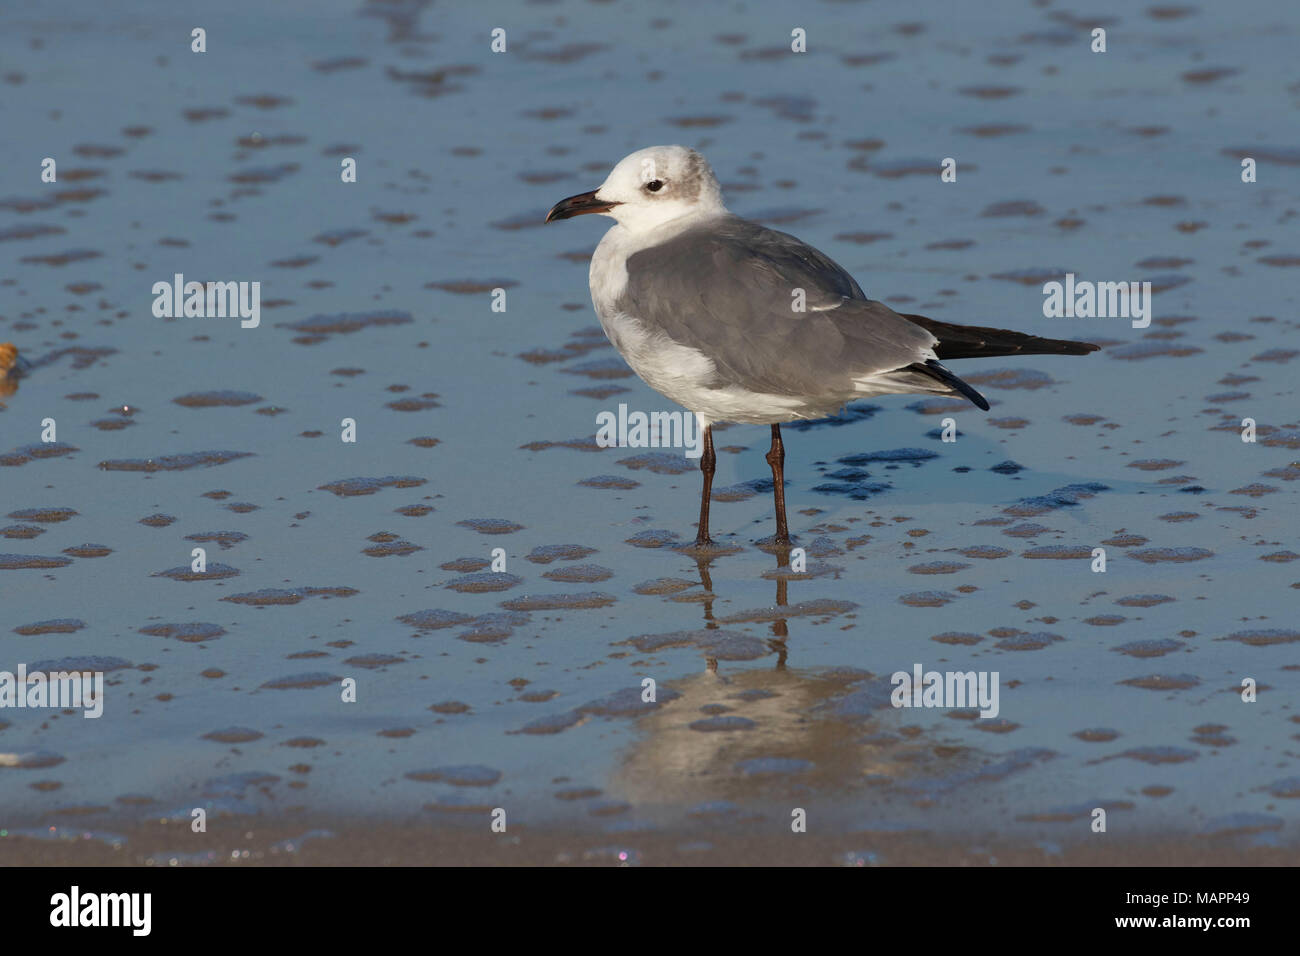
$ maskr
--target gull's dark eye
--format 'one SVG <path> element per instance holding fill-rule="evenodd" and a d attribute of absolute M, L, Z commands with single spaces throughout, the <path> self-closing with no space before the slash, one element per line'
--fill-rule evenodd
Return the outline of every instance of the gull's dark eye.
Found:
<path fill-rule="evenodd" d="M 664 187 L 664 181 L 656 179 L 646 183 L 645 187 L 648 191 L 657 192 Z"/>

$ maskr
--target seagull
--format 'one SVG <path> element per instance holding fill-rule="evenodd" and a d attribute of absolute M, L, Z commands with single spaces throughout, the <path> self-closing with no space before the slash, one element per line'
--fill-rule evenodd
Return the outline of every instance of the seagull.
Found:
<path fill-rule="evenodd" d="M 942 365 L 939 360 L 1026 354 L 1084 355 L 1100 348 L 1090 343 L 1042 338 L 1009 330 L 953 324 L 893 310 L 867 297 L 857 282 L 828 256 L 793 236 L 733 215 L 724 205 L 718 180 L 706 159 L 694 149 L 673 145 L 644 148 L 620 160 L 599 188 L 563 199 L 548 211 L 546 223 L 596 213 L 615 219 L 591 257 L 589 283 L 594 309 L 607 336 L 635 373 L 654 390 L 694 413 L 705 440 L 700 464 L 704 479 L 695 547 L 710 548 L 709 511 L 716 460 L 711 425 L 724 422 L 771 425 L 771 445 L 766 457 L 773 475 L 776 530 L 772 545 L 790 547 L 785 503 L 782 422 L 832 417 L 854 400 L 886 394 L 961 395 L 984 411 L 990 406 L 981 394 Z"/>

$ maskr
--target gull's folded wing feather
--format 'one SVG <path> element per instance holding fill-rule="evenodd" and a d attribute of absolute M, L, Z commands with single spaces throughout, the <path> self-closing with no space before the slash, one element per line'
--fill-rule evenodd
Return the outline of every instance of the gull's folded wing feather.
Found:
<path fill-rule="evenodd" d="M 619 311 L 638 320 L 650 334 L 661 334 L 680 345 L 696 349 L 712 360 L 716 369 L 716 388 L 739 387 L 756 392 L 806 396 L 854 393 L 855 383 L 934 359 L 935 336 L 878 302 L 868 300 L 854 280 L 827 256 L 792 236 L 730 216 L 707 222 L 661 244 L 632 254 L 627 261 L 628 283 L 617 303 Z M 801 291 L 804 311 L 796 311 Z"/>

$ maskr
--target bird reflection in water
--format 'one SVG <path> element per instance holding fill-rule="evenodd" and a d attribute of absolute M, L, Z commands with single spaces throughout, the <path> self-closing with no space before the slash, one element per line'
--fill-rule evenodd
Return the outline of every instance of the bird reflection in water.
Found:
<path fill-rule="evenodd" d="M 639 815 L 678 814 L 714 819 L 709 806 L 718 801 L 721 815 L 734 821 L 827 800 L 860 815 L 868 804 L 883 814 L 897 812 L 896 800 L 915 806 L 911 783 L 974 765 L 982 752 L 953 739 L 962 733 L 956 722 L 928 720 L 891 708 L 889 676 L 870 673 L 861 666 L 871 643 L 862 641 L 864 656 L 843 666 L 792 666 L 788 658 L 814 617 L 802 603 L 790 604 L 791 579 L 796 590 L 813 576 L 792 571 L 791 548 L 768 539 L 758 546 L 775 558 L 776 567 L 763 576 L 776 578 L 775 605 L 771 608 L 715 615 L 714 563 L 740 549 L 719 553 L 683 548 L 695 561 L 702 590 L 679 593 L 668 600 L 701 604 L 704 627 L 694 630 L 633 638 L 626 642 L 645 654 L 662 660 L 675 649 L 692 649 L 706 657 L 704 670 L 660 682 L 678 695 L 637 720 L 635 736 L 607 781 L 606 794 L 632 804 Z M 740 627 L 766 623 L 770 632 L 760 637 Z M 866 805 L 854 794 L 872 794 Z M 758 663 L 774 654 L 772 667 Z"/>

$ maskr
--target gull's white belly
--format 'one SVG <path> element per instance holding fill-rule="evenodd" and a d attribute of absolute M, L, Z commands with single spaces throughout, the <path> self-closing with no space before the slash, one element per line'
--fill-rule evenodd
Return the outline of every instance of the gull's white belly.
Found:
<path fill-rule="evenodd" d="M 661 333 L 650 332 L 637 318 L 618 312 L 608 316 L 600 314 L 600 321 L 608 337 L 636 374 L 656 391 L 693 412 L 706 424 L 717 422 L 734 422 L 748 424 L 770 424 L 800 419 L 817 418 L 836 413 L 842 403 L 830 408 L 814 408 L 802 397 L 758 392 L 738 387 L 708 387 L 715 379 L 713 362 L 701 351 L 675 342 Z"/>

